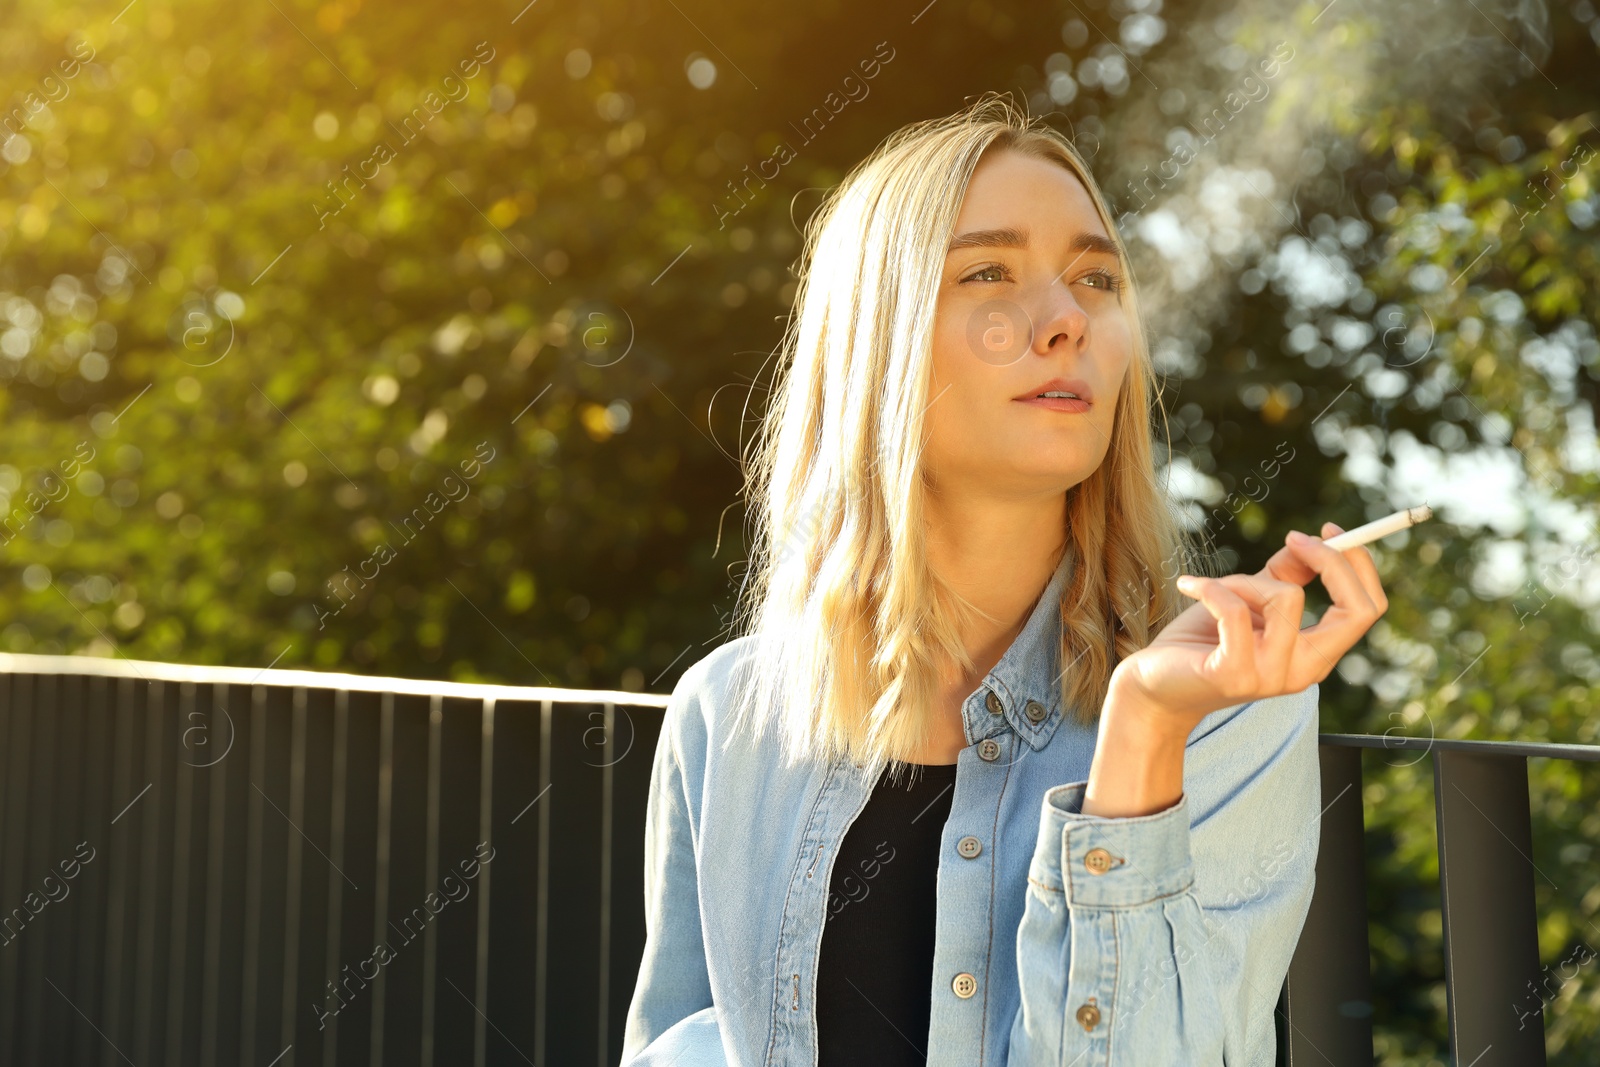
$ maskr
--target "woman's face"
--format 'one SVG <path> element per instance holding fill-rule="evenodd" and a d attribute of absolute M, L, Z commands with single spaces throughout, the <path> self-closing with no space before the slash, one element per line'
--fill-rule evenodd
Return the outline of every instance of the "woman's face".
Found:
<path fill-rule="evenodd" d="M 1133 336 L 1119 293 L 1126 274 L 1089 195 L 1077 177 L 1062 165 L 1005 149 L 982 157 L 968 187 L 941 276 L 934 329 L 925 462 L 932 489 L 1029 495 L 1060 494 L 1096 471 L 1108 451 L 1116 401 L 1131 359 Z M 1046 391 L 1071 391 L 1083 399 L 1038 399 Z"/>

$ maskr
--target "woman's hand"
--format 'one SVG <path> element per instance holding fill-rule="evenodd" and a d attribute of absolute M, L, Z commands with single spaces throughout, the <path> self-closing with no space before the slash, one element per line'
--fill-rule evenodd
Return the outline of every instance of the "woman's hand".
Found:
<path fill-rule="evenodd" d="M 1364 546 L 1339 551 L 1312 537 L 1299 542 L 1293 532 L 1260 572 L 1211 578 L 1184 576 L 1179 589 L 1199 600 L 1165 627 L 1148 646 L 1123 660 L 1115 669 L 1100 722 L 1098 745 L 1083 808 L 1084 813 L 1120 816 L 1149 813 L 1175 804 L 1182 793 L 1182 754 L 1190 732 L 1211 711 L 1305 689 L 1329 676 L 1338 661 L 1388 608 L 1373 558 Z M 1316 624 L 1301 630 L 1305 585 L 1319 574 L 1334 603 Z M 1321 529 L 1325 539 L 1344 531 L 1328 522 Z"/>
<path fill-rule="evenodd" d="M 1302 690 L 1326 678 L 1341 658 L 1386 610 L 1388 605 L 1373 558 L 1365 546 L 1339 551 L 1312 537 L 1296 541 L 1298 532 L 1291 532 L 1284 547 L 1271 557 L 1262 570 L 1252 575 L 1234 574 L 1216 578 L 1181 576 L 1179 588 L 1199 601 L 1174 619 L 1148 646 L 1118 664 L 1122 698 L 1158 711 L 1185 738 L 1205 715 L 1221 708 Z M 1305 585 L 1319 574 L 1334 603 L 1316 624 L 1301 630 Z M 1323 538 L 1344 532 L 1336 524 L 1323 524 Z"/>

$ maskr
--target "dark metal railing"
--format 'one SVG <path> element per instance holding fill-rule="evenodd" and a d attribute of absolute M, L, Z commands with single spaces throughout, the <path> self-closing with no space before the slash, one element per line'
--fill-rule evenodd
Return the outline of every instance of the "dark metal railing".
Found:
<path fill-rule="evenodd" d="M 1374 1062 L 1363 819 L 1361 749 L 1378 748 L 1432 756 L 1450 1048 L 1453 1063 L 1478 1067 L 1538 1067 L 1546 1062 L 1543 1019 L 1529 1026 L 1516 1010 L 1541 978 L 1533 886 L 1534 872 L 1527 761 L 1530 757 L 1600 761 L 1600 747 L 1560 744 L 1499 742 L 1322 733 L 1320 740 L 1323 810 L 1314 899 L 1281 997 L 1280 1060 L 1292 1067 L 1367 1067 Z"/>
<path fill-rule="evenodd" d="M 0 1067 L 40 1063 L 271 1067 L 372 1064 L 615 1064 L 643 943 L 642 841 L 650 771 L 665 695 L 463 684 L 296 671 L 193 667 L 122 660 L 0 654 Z M 1367 1067 L 1374 1061 L 1360 749 L 1414 750 L 1433 759 L 1451 1048 L 1456 1062 L 1483 1067 L 1544 1064 L 1543 1025 L 1519 1027 L 1513 1006 L 1539 976 L 1526 759 L 1600 760 L 1600 747 L 1322 734 L 1323 809 L 1315 896 L 1278 1004 L 1279 1062 L 1294 1067 Z"/>
<path fill-rule="evenodd" d="M 73 657 L 0 655 L 0 1064 L 150 1065 L 607 1064 L 619 1060 L 622 1026 L 644 940 L 641 843 L 651 762 L 664 695 L 460 684 L 282 670 L 258 671 Z"/>

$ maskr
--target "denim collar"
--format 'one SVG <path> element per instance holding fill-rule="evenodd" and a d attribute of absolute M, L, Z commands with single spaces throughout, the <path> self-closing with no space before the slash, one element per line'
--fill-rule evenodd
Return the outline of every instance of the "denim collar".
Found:
<path fill-rule="evenodd" d="M 1008 726 L 1036 751 L 1045 748 L 1063 717 L 1059 666 L 1061 625 L 1060 600 L 1071 571 L 1073 552 L 1069 546 L 1017 637 L 974 692 L 962 704 L 965 732 L 969 745 L 1002 732 Z M 1046 713 L 1036 721 L 1027 712 L 1032 704 L 1037 717 L 1040 705 Z"/>

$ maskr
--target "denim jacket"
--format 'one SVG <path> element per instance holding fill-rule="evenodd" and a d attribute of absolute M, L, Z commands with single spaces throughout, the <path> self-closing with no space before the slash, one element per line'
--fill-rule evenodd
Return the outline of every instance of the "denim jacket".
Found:
<path fill-rule="evenodd" d="M 1318 687 L 1217 710 L 1198 723 L 1186 745 L 1183 797 L 1169 809 L 1139 817 L 1096 817 L 1080 812 L 1097 735 L 1061 705 L 1058 680 L 1059 598 L 1071 566 L 1068 552 L 1010 647 L 961 707 L 968 746 L 959 753 L 951 813 L 941 836 L 930 1033 L 925 1038 L 929 1067 L 1272 1067 L 1276 1050 L 1274 1011 L 1311 899 L 1319 832 Z M 654 755 L 644 850 L 647 941 L 625 1025 L 623 1067 L 812 1067 L 817 1063 L 816 982 L 834 856 L 876 784 L 849 760 L 783 769 L 775 745 L 726 736 L 725 723 L 753 640 L 742 636 L 692 664 L 674 689 Z"/>

